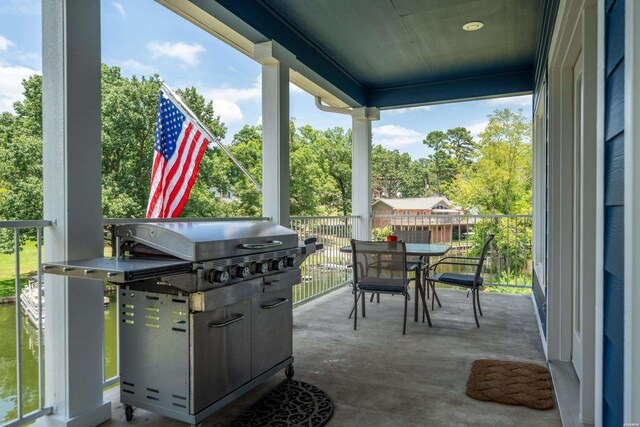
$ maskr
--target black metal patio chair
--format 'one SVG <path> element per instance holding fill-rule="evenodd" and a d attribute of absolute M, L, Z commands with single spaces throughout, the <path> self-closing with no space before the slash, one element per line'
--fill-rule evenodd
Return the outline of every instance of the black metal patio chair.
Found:
<path fill-rule="evenodd" d="M 402 241 L 406 243 L 430 243 L 431 231 L 429 230 L 395 230 L 393 235 L 397 237 L 399 241 Z M 407 267 L 408 271 L 415 271 L 418 267 L 422 270 L 428 269 L 428 257 L 420 256 L 407 256 Z M 377 296 L 377 302 L 380 303 L 379 294 L 373 293 L 370 298 L 370 302 L 373 302 L 374 296 Z M 430 299 L 428 288 L 427 290 L 426 298 Z M 424 278 L 422 282 L 425 282 Z"/>
<path fill-rule="evenodd" d="M 362 300 L 362 318 L 366 317 L 365 298 L 366 292 L 403 295 L 404 299 L 404 312 L 403 335 L 406 334 L 407 303 L 410 298 L 405 243 L 401 241 L 393 242 L 375 242 L 351 240 L 353 263 L 353 285 L 354 305 L 352 311 L 354 319 L 354 330 L 357 329 L 358 301 Z M 420 294 L 429 325 L 431 327 L 431 321 L 426 306 L 424 295 L 421 288 Z"/>
<path fill-rule="evenodd" d="M 476 304 L 481 316 L 483 315 L 480 304 L 479 293 L 479 289 L 483 284 L 483 279 L 481 275 L 483 266 L 490 244 L 494 237 L 491 233 L 484 242 L 480 257 L 447 256 L 443 258 L 429 267 L 429 274 L 426 280 L 432 283 L 432 290 L 436 281 L 438 282 L 453 286 L 466 288 L 470 290 L 472 294 L 474 314 L 476 325 L 480 327 L 477 314 Z M 466 274 L 449 272 L 437 273 L 438 266 L 451 265 L 476 268 L 474 274 Z"/>

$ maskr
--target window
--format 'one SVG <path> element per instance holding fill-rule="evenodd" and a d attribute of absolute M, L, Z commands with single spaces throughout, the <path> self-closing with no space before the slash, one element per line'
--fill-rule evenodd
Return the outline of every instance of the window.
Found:
<path fill-rule="evenodd" d="M 546 260 L 547 183 L 547 150 L 546 143 L 545 100 L 545 84 L 542 85 L 534 118 L 533 129 L 533 219 L 532 251 L 533 263 L 536 274 L 541 284 L 542 291 L 546 293 L 546 278 L 545 274 Z"/>

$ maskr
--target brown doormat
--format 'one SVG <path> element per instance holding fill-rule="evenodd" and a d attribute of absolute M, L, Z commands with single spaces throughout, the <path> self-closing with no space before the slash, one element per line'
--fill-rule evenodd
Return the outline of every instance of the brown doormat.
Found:
<path fill-rule="evenodd" d="M 550 409 L 554 407 L 551 385 L 551 378 L 547 368 L 536 364 L 495 360 L 475 360 L 472 366 L 470 375 L 466 385 L 466 395 L 479 400 L 496 402 L 513 405 L 520 405 L 535 409 Z"/>

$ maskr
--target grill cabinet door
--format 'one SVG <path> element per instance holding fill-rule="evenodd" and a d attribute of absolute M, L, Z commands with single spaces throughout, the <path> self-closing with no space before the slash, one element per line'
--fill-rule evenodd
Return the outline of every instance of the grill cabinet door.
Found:
<path fill-rule="evenodd" d="M 160 408 L 177 413 L 188 413 L 189 386 L 189 364 L 188 303 L 187 299 L 172 295 L 124 289 L 119 289 L 120 297 L 120 376 L 121 402 L 137 407 L 141 407 L 152 411 Z"/>
<path fill-rule="evenodd" d="M 292 292 L 291 283 L 286 283 L 287 277 L 296 271 L 265 278 L 265 290 L 255 295 L 253 299 L 253 325 L 252 356 L 252 373 L 253 379 L 279 363 L 292 356 Z"/>
<path fill-rule="evenodd" d="M 193 349 L 193 368 L 192 372 L 193 402 L 192 413 L 197 413 L 242 385 L 251 380 L 251 299 L 246 300 L 211 311 L 193 314 L 194 336 L 192 341 Z"/>

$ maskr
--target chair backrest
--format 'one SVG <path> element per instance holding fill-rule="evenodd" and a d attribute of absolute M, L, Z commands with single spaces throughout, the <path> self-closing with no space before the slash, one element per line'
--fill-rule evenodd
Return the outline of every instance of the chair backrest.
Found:
<path fill-rule="evenodd" d="M 415 230 L 395 230 L 393 234 L 399 238 L 397 239 L 409 243 L 431 243 L 431 230 Z"/>
<path fill-rule="evenodd" d="M 475 280 L 477 284 L 477 279 L 480 277 L 485 259 L 489 249 L 491 241 L 493 240 L 495 236 L 493 234 L 489 234 L 483 245 L 483 246 L 480 257 L 479 258 L 477 269 L 475 275 Z"/>
<path fill-rule="evenodd" d="M 359 284 L 376 285 L 403 288 L 408 284 L 406 268 L 406 247 L 404 241 L 390 242 L 382 242 L 360 241 L 353 239 L 351 240 L 353 263 L 354 287 Z"/>

